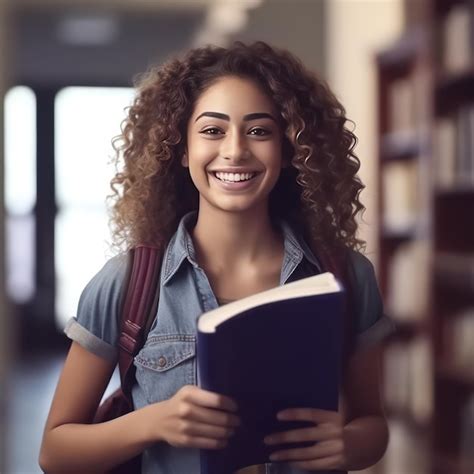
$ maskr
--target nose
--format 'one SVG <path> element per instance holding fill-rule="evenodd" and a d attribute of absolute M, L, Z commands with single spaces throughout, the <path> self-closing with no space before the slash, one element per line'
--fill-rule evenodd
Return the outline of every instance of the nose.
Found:
<path fill-rule="evenodd" d="M 233 161 L 239 161 L 247 156 L 249 151 L 244 136 L 243 138 L 239 131 L 235 130 L 231 131 L 229 130 L 225 138 L 222 142 L 221 155 L 223 158 L 232 160 Z"/>

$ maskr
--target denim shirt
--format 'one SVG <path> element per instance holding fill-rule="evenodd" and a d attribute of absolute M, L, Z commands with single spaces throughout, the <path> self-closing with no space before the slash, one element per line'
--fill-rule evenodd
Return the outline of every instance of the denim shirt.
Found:
<path fill-rule="evenodd" d="M 131 390 L 135 409 L 139 409 L 149 404 L 169 399 L 184 385 L 197 384 L 196 345 L 196 322 L 201 313 L 218 307 L 218 302 L 204 270 L 198 265 L 190 232 L 197 219 L 197 211 L 191 211 L 183 217 L 164 254 L 160 277 L 160 295 L 157 315 L 144 345 L 134 360 L 137 382 Z M 124 253 L 110 259 L 84 289 L 79 302 L 77 316 L 68 322 L 65 329 L 67 336 L 98 356 L 116 362 L 118 351 L 120 293 L 126 272 L 127 258 Z M 368 259 L 359 253 L 351 251 L 350 257 L 354 270 L 356 283 L 355 296 L 357 306 L 355 330 L 356 349 L 376 343 L 393 331 L 393 323 L 385 316 L 372 265 Z M 174 448 L 163 441 L 142 452 L 142 473 L 159 474 L 199 474 L 199 449 Z M 280 275 L 280 285 L 322 272 L 320 265 L 304 240 L 299 238 L 285 221 L 279 220 L 278 224 L 284 239 L 284 257 Z M 305 472 L 283 463 L 267 463 L 265 471 L 272 474 L 298 474 Z"/>

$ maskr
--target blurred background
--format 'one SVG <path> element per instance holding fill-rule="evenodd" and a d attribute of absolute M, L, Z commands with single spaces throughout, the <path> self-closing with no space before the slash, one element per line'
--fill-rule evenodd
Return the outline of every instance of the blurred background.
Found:
<path fill-rule="evenodd" d="M 74 314 L 81 289 L 110 255 L 105 198 L 113 171 L 111 141 L 133 96 L 133 77 L 151 65 L 190 47 L 210 43 L 225 45 L 236 39 L 247 41 L 260 39 L 292 51 L 322 77 L 327 80 L 354 122 L 359 142 L 356 151 L 362 162 L 360 175 L 366 186 L 361 198 L 367 209 L 359 233 L 367 242 L 367 255 L 376 266 L 387 313 L 397 321 L 398 331 L 386 344 L 384 359 L 384 394 L 391 431 L 390 445 L 383 459 L 365 474 L 474 473 L 474 1 L 465 0 L 0 0 L 0 329 L 0 473 L 41 473 L 37 461 L 43 425 L 69 343 L 62 332 L 66 320 Z"/>

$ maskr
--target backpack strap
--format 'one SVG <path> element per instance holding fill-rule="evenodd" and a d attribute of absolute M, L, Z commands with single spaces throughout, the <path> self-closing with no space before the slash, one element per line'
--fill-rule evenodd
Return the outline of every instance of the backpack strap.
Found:
<path fill-rule="evenodd" d="M 159 296 L 159 278 L 163 253 L 162 248 L 140 245 L 129 251 L 130 265 L 129 279 L 121 315 L 121 334 L 118 342 L 119 348 L 119 368 L 122 390 L 129 400 L 135 373 L 133 363 L 134 358 L 143 345 L 149 330 L 156 316 Z"/>

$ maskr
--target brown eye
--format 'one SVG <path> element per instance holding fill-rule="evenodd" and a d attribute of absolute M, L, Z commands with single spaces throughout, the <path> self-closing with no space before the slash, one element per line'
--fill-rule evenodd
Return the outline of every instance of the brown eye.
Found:
<path fill-rule="evenodd" d="M 255 128 L 249 131 L 250 134 L 258 136 L 262 136 L 262 137 L 270 134 L 271 133 L 262 128 Z"/>
<path fill-rule="evenodd" d="M 221 132 L 221 130 L 215 127 L 213 127 L 205 129 L 200 132 L 199 133 L 207 135 L 216 135 Z"/>

